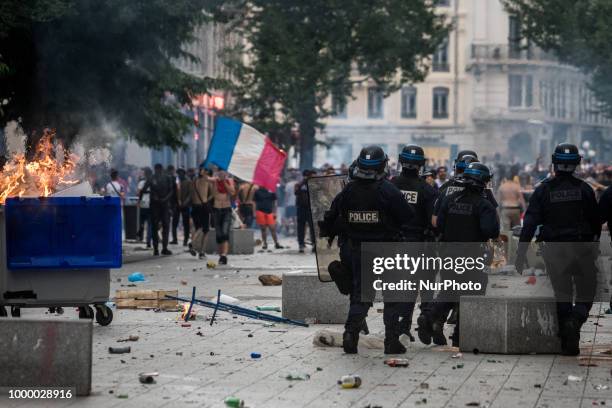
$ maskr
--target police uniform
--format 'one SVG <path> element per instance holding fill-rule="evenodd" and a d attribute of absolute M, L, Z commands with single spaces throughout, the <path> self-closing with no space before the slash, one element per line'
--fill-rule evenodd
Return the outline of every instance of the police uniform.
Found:
<path fill-rule="evenodd" d="M 484 242 L 498 237 L 500 230 L 499 220 L 495 208 L 485 195 L 484 189 L 491 176 L 488 167 L 478 162 L 469 163 L 462 180 L 464 188 L 443 198 L 440 205 L 437 223 L 437 227 L 440 234 L 440 241 L 452 243 L 471 243 Z M 431 310 L 419 317 L 418 321 L 419 327 L 418 331 L 420 340 L 427 345 L 433 340 L 436 345 L 446 345 L 446 339 L 443 334 L 443 325 L 449 312 L 454 308 L 458 311 L 458 299 L 455 293 L 450 295 L 440 293 L 436 299 Z M 480 247 L 456 245 L 443 245 L 447 252 L 443 255 L 462 256 L 467 256 L 463 251 L 478 251 L 471 256 L 482 256 Z M 452 337 L 453 345 L 458 345 L 459 337 L 459 318 Z M 441 279 L 453 279 L 458 277 L 454 271 L 443 271 Z M 486 280 L 482 286 L 486 289 Z M 479 276 L 480 280 L 485 277 Z"/>
<path fill-rule="evenodd" d="M 350 296 L 350 306 L 343 338 L 343 348 L 346 353 L 357 353 L 358 338 L 374 296 L 374 290 L 367 284 L 363 288 L 369 288 L 368 293 L 362 293 L 361 242 L 400 241 L 403 228 L 411 222 L 413 212 L 398 189 L 385 178 L 385 169 L 387 158 L 381 148 L 376 146 L 370 146 L 362 149 L 356 166 L 352 166 L 351 180 L 334 199 L 321 224 L 321 235 L 329 237 L 337 234 L 342 264 L 349 270 L 352 276 Z M 385 303 L 383 318 L 385 325 L 385 353 L 402 353 L 406 351 L 399 341 L 399 309 L 397 304 Z"/>
<path fill-rule="evenodd" d="M 431 224 L 435 200 L 439 192 L 419 176 L 419 170 L 425 163 L 424 151 L 420 146 L 408 145 L 403 148 L 398 160 L 402 167 L 401 173 L 390 181 L 401 191 L 405 200 L 414 212 L 414 217 L 406 229 L 405 240 L 409 242 L 422 242 L 434 240 L 433 226 Z M 400 326 L 400 332 L 407 335 L 413 340 L 410 330 L 417 292 L 418 291 L 410 291 L 411 296 L 402 307 Z M 433 297 L 433 292 L 427 291 L 420 291 L 421 302 L 420 307 L 421 311 L 427 309 Z M 418 271 L 418 278 L 422 280 L 430 278 L 425 271 Z M 423 243 L 422 253 L 427 249 Z"/>
<path fill-rule="evenodd" d="M 530 199 L 524 218 L 519 247 L 515 264 L 518 271 L 522 272 L 525 262 L 527 248 L 539 225 L 540 229 L 538 239 L 544 242 L 543 256 L 557 302 L 557 309 L 563 353 L 569 355 L 577 355 L 579 351 L 580 326 L 586 321 L 594 300 L 596 288 L 596 260 L 598 245 L 592 243 L 598 241 L 601 230 L 600 220 L 596 198 L 592 188 L 582 180 L 573 175 L 573 171 L 580 162 L 577 146 L 563 143 L 557 146 L 552 157 L 555 175 L 542 181 L 536 188 Z"/>
<path fill-rule="evenodd" d="M 140 197 L 145 192 L 150 192 L 150 200 L 152 235 L 154 254 L 159 256 L 159 236 L 158 232 L 159 224 L 162 226 L 162 255 L 171 255 L 171 252 L 168 248 L 171 199 L 176 195 L 176 184 L 173 179 L 156 166 L 155 172 L 151 179 L 146 182 L 141 192 Z"/>

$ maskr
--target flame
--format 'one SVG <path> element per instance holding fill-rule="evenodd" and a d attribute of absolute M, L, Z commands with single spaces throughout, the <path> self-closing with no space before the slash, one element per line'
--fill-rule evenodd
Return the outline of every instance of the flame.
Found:
<path fill-rule="evenodd" d="M 37 196 L 48 196 L 61 189 L 75 184 L 79 181 L 75 176 L 76 164 L 79 158 L 72 154 L 57 154 L 65 151 L 60 141 L 54 143 L 55 131 L 45 130 L 42 137 L 38 143 L 32 159 L 28 160 L 23 153 L 16 154 L 7 161 L 0 176 L 0 204 L 4 203 L 8 197 Z"/>

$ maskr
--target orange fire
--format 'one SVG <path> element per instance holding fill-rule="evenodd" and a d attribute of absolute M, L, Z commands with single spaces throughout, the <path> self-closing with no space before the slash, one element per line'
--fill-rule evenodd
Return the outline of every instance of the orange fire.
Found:
<path fill-rule="evenodd" d="M 63 145 L 59 141 L 54 145 L 55 132 L 46 129 L 43 136 L 38 143 L 32 159 L 28 160 L 23 153 L 16 154 L 7 161 L 0 176 L 0 204 L 3 204 L 8 197 L 35 196 L 49 196 L 63 187 L 67 187 L 78 182 L 74 174 L 78 158 L 71 154 L 64 154 L 56 158 L 58 151 L 64 152 Z"/>

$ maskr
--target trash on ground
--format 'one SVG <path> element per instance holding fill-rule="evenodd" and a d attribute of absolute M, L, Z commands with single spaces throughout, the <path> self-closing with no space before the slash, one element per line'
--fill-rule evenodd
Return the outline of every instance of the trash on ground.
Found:
<path fill-rule="evenodd" d="M 130 335 L 129 337 L 122 339 L 117 340 L 117 342 L 134 342 L 139 340 L 139 336 L 135 335 Z"/>
<path fill-rule="evenodd" d="M 537 281 L 537 278 L 534 276 L 529 276 L 527 280 L 525 282 L 526 284 L 535 285 Z"/>
<path fill-rule="evenodd" d="M 362 384 L 362 381 L 360 377 L 356 375 L 346 375 L 341 377 L 338 381 L 338 383 L 341 387 L 346 389 L 357 388 Z"/>
<path fill-rule="evenodd" d="M 408 359 L 398 358 L 391 358 L 393 359 L 388 359 L 384 361 L 384 365 L 385 364 L 390 367 L 408 367 L 409 365 L 409 361 Z"/>
<path fill-rule="evenodd" d="M 144 384 L 152 384 L 156 382 L 155 379 L 159 374 L 158 372 L 151 372 L 147 373 L 140 373 L 139 376 L 139 381 Z"/>
<path fill-rule="evenodd" d="M 189 283 L 185 280 L 182 280 L 180 281 L 181 285 L 186 285 Z"/>
<path fill-rule="evenodd" d="M 181 313 L 178 320 L 186 321 L 191 320 L 196 320 L 197 314 L 198 313 L 196 309 L 188 304 L 184 303 L 182 307 Z"/>
<path fill-rule="evenodd" d="M 252 359 L 257 359 L 261 358 L 261 354 L 256 352 L 252 352 L 250 355 Z"/>
<path fill-rule="evenodd" d="M 429 389 L 429 384 L 427 383 L 421 383 L 420 386 L 421 389 Z"/>
<path fill-rule="evenodd" d="M 209 260 L 208 262 L 207 260 L 206 266 L 208 269 L 212 269 L 216 268 L 217 264 L 213 261 Z"/>
<path fill-rule="evenodd" d="M 478 402 L 470 402 L 466 403 L 466 406 L 475 407 L 479 407 L 480 405 L 480 403 Z"/>
<path fill-rule="evenodd" d="M 128 399 L 128 394 L 119 394 L 118 393 L 117 398 L 122 399 Z"/>
<path fill-rule="evenodd" d="M 458 364 L 454 366 L 453 365 L 452 369 L 462 369 L 464 366 L 464 364 Z"/>
<path fill-rule="evenodd" d="M 181 327 L 190 328 L 191 326 L 191 324 L 189 323 L 183 323 L 182 322 Z"/>
<path fill-rule="evenodd" d="M 258 279 L 264 287 L 265 286 L 278 286 L 282 284 L 282 278 L 276 275 L 270 274 L 263 274 L 258 277 Z"/>
<path fill-rule="evenodd" d="M 611 388 L 607 385 L 602 384 L 598 384 L 594 386 L 595 391 L 596 390 L 608 390 Z"/>
<path fill-rule="evenodd" d="M 420 405 L 427 404 L 427 399 L 425 398 L 420 399 L 422 400 L 417 400 L 415 403 L 415 405 Z"/>
<path fill-rule="evenodd" d="M 237 397 L 227 397 L 224 401 L 226 406 L 233 408 L 243 408 L 244 406 L 244 401 L 241 399 Z"/>
<path fill-rule="evenodd" d="M 256 310 L 261 311 L 268 311 L 281 312 L 281 308 L 278 306 L 255 306 Z"/>
<path fill-rule="evenodd" d="M 460 351 L 459 353 L 457 353 L 451 356 L 451 358 L 455 359 L 459 359 L 463 357 L 463 355 Z"/>
<path fill-rule="evenodd" d="M 510 287 L 508 286 L 503 284 L 493 283 L 491 286 L 491 288 L 498 288 L 502 289 L 502 288 L 504 289 Z"/>
<path fill-rule="evenodd" d="M 240 303 L 240 300 L 234 297 L 228 295 L 222 294 L 221 295 L 218 302 L 220 302 L 228 304 L 236 304 Z M 209 301 L 217 303 L 217 296 L 215 296 Z"/>
<path fill-rule="evenodd" d="M 179 310 L 178 301 L 166 298 L 166 295 L 174 296 L 178 296 L 178 290 L 117 290 L 115 294 L 115 302 L 118 309 L 159 309 L 169 311 Z"/>
<path fill-rule="evenodd" d="M 572 375 L 568 375 L 567 380 L 567 381 L 576 382 L 580 382 L 582 381 L 582 377 Z"/>
<path fill-rule="evenodd" d="M 120 354 L 131 353 L 131 347 L 129 346 L 125 346 L 127 347 L 109 347 L 108 350 L 110 354 Z"/>
<path fill-rule="evenodd" d="M 322 329 L 315 332 L 313 339 L 313 345 L 317 347 L 342 347 L 342 332 L 336 332 L 326 329 Z M 370 349 L 384 349 L 384 339 L 380 338 L 375 335 L 361 335 L 359 341 L 360 347 L 364 347 Z"/>
<path fill-rule="evenodd" d="M 287 373 L 289 374 L 285 375 L 285 379 L 291 381 L 303 381 L 308 380 L 310 379 L 310 375 L 305 373 Z"/>

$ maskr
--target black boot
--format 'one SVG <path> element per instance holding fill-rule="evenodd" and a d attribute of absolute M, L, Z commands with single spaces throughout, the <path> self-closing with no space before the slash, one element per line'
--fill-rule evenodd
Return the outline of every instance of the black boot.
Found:
<path fill-rule="evenodd" d="M 579 341 L 580 343 L 580 323 L 576 319 L 570 318 L 562 323 L 561 327 L 560 334 L 562 345 L 562 355 L 575 356 L 580 354 Z"/>
<path fill-rule="evenodd" d="M 358 352 L 359 331 L 353 331 L 345 330 L 343 337 L 343 349 L 346 354 L 357 354 Z"/>
<path fill-rule="evenodd" d="M 444 322 L 434 321 L 432 324 L 432 339 L 434 344 L 439 345 L 447 345 L 447 340 L 443 332 Z"/>
<path fill-rule="evenodd" d="M 423 344 L 427 345 L 431 344 L 432 338 L 432 325 L 430 320 L 425 314 L 421 314 L 417 320 L 418 327 L 417 328 L 417 333 L 420 340 Z"/>
<path fill-rule="evenodd" d="M 404 334 L 409 337 L 409 338 L 411 342 L 415 342 L 415 339 L 410 330 L 411 328 L 411 323 L 409 319 L 407 318 L 402 318 L 400 321 L 400 335 Z"/>
<path fill-rule="evenodd" d="M 399 340 L 399 322 L 391 327 L 385 327 L 384 352 L 386 354 L 402 354 L 406 353 L 406 349 Z"/>
<path fill-rule="evenodd" d="M 365 335 L 369 335 L 369 328 L 365 319 L 364 318 L 362 324 L 360 328 L 360 332 L 364 334 Z"/>

